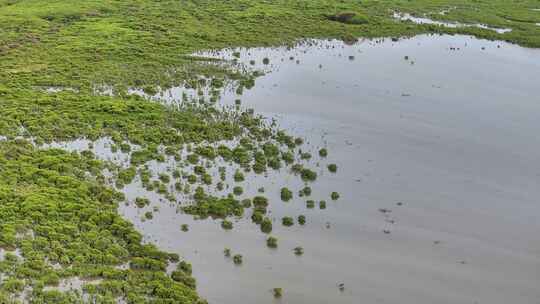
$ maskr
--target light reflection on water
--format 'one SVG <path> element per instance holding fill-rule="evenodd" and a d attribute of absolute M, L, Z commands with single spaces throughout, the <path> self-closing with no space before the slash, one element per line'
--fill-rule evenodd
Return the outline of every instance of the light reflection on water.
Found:
<path fill-rule="evenodd" d="M 406 13 L 397 13 L 397 12 L 392 15 L 395 19 L 403 21 L 410 21 L 414 23 L 421 24 L 430 24 L 442 26 L 451 28 L 470 27 L 476 27 L 480 28 L 494 31 L 500 34 L 502 34 L 513 31 L 509 28 L 495 28 L 488 26 L 484 24 L 467 24 L 456 22 L 446 22 L 434 20 L 424 17 L 415 17 L 410 14 Z"/>

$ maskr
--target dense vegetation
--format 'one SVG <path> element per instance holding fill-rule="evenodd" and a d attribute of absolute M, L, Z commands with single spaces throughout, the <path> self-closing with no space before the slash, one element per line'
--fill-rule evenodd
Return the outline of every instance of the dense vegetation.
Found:
<path fill-rule="evenodd" d="M 94 159 L 92 155 L 80 155 L 59 150 L 38 150 L 26 141 L 18 140 L 11 142 L 0 142 L 0 248 L 6 253 L 0 264 L 3 279 L 0 288 L 0 302 L 8 303 L 24 291 L 29 291 L 34 302 L 57 303 L 70 303 L 78 301 L 80 296 L 72 292 L 45 291 L 44 286 L 57 285 L 61 279 L 76 276 L 84 278 L 102 278 L 102 282 L 97 285 L 87 285 L 84 290 L 97 303 L 110 303 L 118 298 L 133 303 L 160 302 L 179 303 L 201 303 L 191 285 L 185 283 L 193 281 L 190 275 L 171 277 L 164 271 L 170 262 L 178 262 L 178 255 L 165 253 L 150 245 L 141 245 L 141 235 L 135 231 L 132 225 L 117 214 L 117 204 L 124 196 L 106 186 L 95 176 L 84 178 L 86 172 L 98 173 L 104 164 Z M 118 267 L 128 262 L 129 268 Z"/>
<path fill-rule="evenodd" d="M 215 0 L 114 0 L 0 0 L 0 137 L 0 249 L 4 255 L 0 262 L 0 302 L 7 303 L 30 299 L 36 303 L 71 303 L 83 301 L 80 293 L 45 289 L 69 278 L 100 279 L 100 283 L 84 285 L 83 291 L 93 303 L 110 303 L 122 298 L 128 303 L 202 303 L 196 294 L 190 266 L 176 255 L 163 252 L 151 245 L 142 245 L 140 234 L 117 213 L 117 205 L 125 200 L 120 190 L 137 178 L 147 190 L 155 191 L 174 202 L 180 192 L 193 199 L 182 210 L 199 217 L 219 217 L 225 230 L 233 227 L 228 217 L 244 215 L 245 209 L 252 208 L 251 218 L 265 234 L 272 232 L 272 222 L 266 215 L 269 200 L 262 196 L 241 200 L 232 195 L 214 196 L 206 192 L 210 186 L 223 190 L 228 172 L 238 184 L 245 180 L 244 172 L 263 173 L 267 170 L 287 167 L 307 184 L 317 179 L 317 173 L 305 163 L 317 153 L 304 152 L 300 156 L 304 165 L 297 163 L 297 148 L 304 142 L 263 123 L 261 119 L 249 111 L 226 111 L 207 105 L 217 101 L 215 94 L 197 104 L 166 106 L 127 94 L 129 88 L 140 88 L 151 95 L 164 88 L 179 85 L 217 90 L 229 81 L 237 85 L 239 93 L 253 86 L 257 73 L 237 73 L 227 66 L 192 56 L 195 51 L 236 46 L 277 45 L 309 37 L 332 37 L 354 42 L 356 37 L 407 36 L 422 33 L 463 33 L 491 39 L 500 39 L 540 48 L 540 12 L 531 10 L 540 7 L 539 1 L 473 0 L 299 0 L 295 1 Z M 38 149 L 43 143 L 80 138 L 94 140 L 105 137 L 112 138 L 114 149 L 130 155 L 128 167 L 96 160 L 92 152 L 72 153 L 54 149 Z M 396 21 L 391 17 L 394 11 L 425 15 L 434 19 L 486 24 L 496 27 L 512 28 L 511 32 L 500 34 L 490 30 L 468 27 L 454 29 Z M 144 165 L 151 160 L 164 161 L 169 156 L 183 163 L 169 174 L 155 175 Z M 220 181 L 213 181 L 207 170 L 216 159 L 239 166 L 233 173 L 220 168 Z M 134 203 L 139 208 L 149 208 L 150 201 L 139 197 Z M 284 200 L 292 199 L 294 193 L 285 187 L 281 194 Z M 298 196 L 311 196 L 311 188 L 306 185 Z M 233 194 L 240 197 L 245 191 L 238 185 L 233 188 Z M 103 174 L 104 168 L 113 173 L 113 182 L 108 181 Z M 268 247 L 277 247 L 277 239 L 269 236 Z M 179 263 L 169 275 L 166 268 L 169 263 Z M 232 261 L 242 265 L 242 255 L 236 254 Z M 315 200 L 307 200 L 306 208 L 314 208 Z M 322 159 L 328 156 L 325 147 L 318 154 Z M 145 218 L 152 221 L 153 213 L 145 210 Z M 288 216 L 282 223 L 289 225 L 295 220 Z M 334 191 L 329 197 L 336 201 L 340 195 Z M 234 146 L 221 145 L 225 141 L 236 141 Z M 302 226 L 307 220 L 301 215 L 297 221 Z M 294 254 L 303 255 L 303 248 L 297 247 Z M 334 173 L 338 166 L 330 165 L 327 169 Z M 275 288 L 274 295 L 281 297 L 281 289 Z M 178 152 L 186 150 L 189 155 L 184 158 Z M 326 202 L 320 201 L 319 208 L 326 209 Z M 182 231 L 188 231 L 188 225 L 179 225 Z"/>

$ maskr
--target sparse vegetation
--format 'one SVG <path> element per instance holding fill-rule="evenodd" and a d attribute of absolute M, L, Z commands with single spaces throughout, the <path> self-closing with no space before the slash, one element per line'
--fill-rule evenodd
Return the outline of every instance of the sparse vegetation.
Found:
<path fill-rule="evenodd" d="M 235 265 L 241 265 L 243 262 L 243 256 L 240 254 L 235 254 L 233 257 L 233 261 Z"/>
<path fill-rule="evenodd" d="M 281 195 L 281 200 L 286 202 L 291 200 L 293 196 L 293 193 L 288 188 L 284 187 L 282 189 L 281 187 L 280 197 Z"/>
<path fill-rule="evenodd" d="M 265 217 L 261 222 L 260 227 L 262 232 L 265 233 L 270 233 L 272 230 L 272 223 L 270 219 Z"/>
<path fill-rule="evenodd" d="M 332 173 L 336 173 L 337 171 L 337 165 L 335 164 L 329 164 L 328 166 L 328 170 Z"/>
<path fill-rule="evenodd" d="M 272 248 L 277 248 L 278 244 L 278 242 L 277 238 L 270 236 L 267 239 L 266 244 L 267 242 L 267 247 Z"/>
<path fill-rule="evenodd" d="M 290 227 L 288 226 L 293 226 L 294 224 L 294 219 L 291 217 L 290 217 L 287 216 L 282 218 L 282 224 L 285 226 Z"/>
<path fill-rule="evenodd" d="M 231 230 L 233 227 L 233 223 L 227 220 L 223 220 L 221 223 L 221 227 L 226 230 Z"/>
<path fill-rule="evenodd" d="M 275 299 L 276 298 L 281 298 L 283 293 L 283 292 L 282 288 L 273 288 L 272 291 Z"/>

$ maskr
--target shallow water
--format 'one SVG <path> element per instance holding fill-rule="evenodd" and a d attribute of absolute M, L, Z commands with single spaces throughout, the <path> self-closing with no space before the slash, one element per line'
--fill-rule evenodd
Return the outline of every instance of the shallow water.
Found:
<path fill-rule="evenodd" d="M 494 31 L 500 34 L 506 33 L 512 31 L 512 29 L 506 28 L 495 28 L 488 26 L 484 24 L 468 24 L 456 22 L 445 22 L 433 20 L 425 17 L 416 17 L 411 15 L 407 13 L 394 13 L 393 17 L 398 20 L 405 21 L 410 21 L 419 24 L 431 24 L 436 25 L 453 28 L 466 27 L 476 27 L 480 28 Z M 443 11 L 439 13 L 443 15 L 449 11 Z"/>
<path fill-rule="evenodd" d="M 294 48 L 266 48 L 231 50 L 203 54 L 232 60 L 232 51 L 241 51 L 240 61 L 251 68 L 264 70 L 268 73 L 257 80 L 256 86 L 239 97 L 232 89 L 223 91 L 222 103 L 231 104 L 240 97 L 243 106 L 277 119 L 280 125 L 294 134 L 308 137 L 304 149 L 316 151 L 321 147 L 329 147 L 328 160 L 316 158 L 311 163 L 320 163 L 318 180 L 312 184 L 314 200 L 326 199 L 327 209 L 306 209 L 305 198 L 299 199 L 295 193 L 304 185 L 298 178 L 281 172 L 264 175 L 248 174 L 242 184 L 246 197 L 255 195 L 259 186 L 264 186 L 274 224 L 273 235 L 279 239 L 279 249 L 267 249 L 266 236 L 247 218 L 235 220 L 233 231 L 224 231 L 217 220 L 197 220 L 178 211 L 177 205 L 165 202 L 161 196 L 143 189 L 137 180 L 123 189 L 129 201 L 141 195 L 152 199 L 151 206 L 139 209 L 132 204 L 121 206 L 120 210 L 145 236 L 145 241 L 154 243 L 165 250 L 179 253 L 192 263 L 200 294 L 212 303 L 483 303 L 540 303 L 540 236 L 540 205 L 537 199 L 540 194 L 540 135 L 537 130 L 540 105 L 537 89 L 540 72 L 540 50 L 528 49 L 501 42 L 492 42 L 464 36 L 424 36 L 394 42 L 390 40 L 366 40 L 350 46 L 336 41 L 308 41 Z M 126 163 L 130 156 L 121 154 L 110 157 L 106 138 L 93 146 L 100 158 Z M 306 214 L 306 226 L 282 227 L 281 216 L 294 216 Z M 163 163 L 151 162 L 150 167 L 155 173 L 169 171 L 177 165 L 171 158 Z M 222 254 L 225 247 L 244 256 L 243 266 L 236 266 Z M 284 186 L 291 188 L 296 198 L 288 203 L 280 202 L 279 189 Z M 168 102 L 182 99 L 180 87 L 162 96 Z M 68 149 L 85 149 L 89 143 L 81 141 L 61 146 Z M 274 300 L 270 290 L 282 286 L 284 293 L 282 300 Z M 338 174 L 331 174 L 323 167 L 332 161 L 338 164 Z M 159 208 L 152 220 L 142 220 L 143 214 L 155 207 Z M 304 248 L 305 254 L 297 258 L 291 250 L 298 245 Z M 331 191 L 338 191 L 342 197 L 335 203 L 328 198 Z M 189 224 L 189 232 L 181 232 L 180 224 Z M 270 64 L 263 64 L 263 58 L 269 58 Z"/>
<path fill-rule="evenodd" d="M 202 222 L 194 224 L 189 233 L 183 234 L 166 224 L 146 227 L 166 249 L 179 249 L 193 263 L 201 294 L 214 303 L 260 303 L 273 302 L 268 289 L 280 286 L 286 291 L 282 302 L 291 303 L 378 303 L 533 303 L 540 301 L 537 283 L 540 279 L 540 243 L 535 231 L 540 231 L 540 205 L 538 201 L 540 175 L 538 121 L 540 106 L 537 90 L 537 78 L 540 73 L 540 51 L 500 42 L 492 42 L 464 36 L 419 36 L 408 40 L 376 42 L 366 40 L 350 47 L 334 41 L 302 46 L 289 50 L 285 48 L 241 50 L 241 61 L 256 60 L 257 66 L 272 70 L 242 96 L 243 105 L 280 119 L 282 125 L 299 134 L 309 134 L 309 140 L 314 146 L 329 145 L 331 161 L 336 161 L 340 169 L 337 175 L 327 176 L 313 188 L 317 196 L 337 189 L 343 197 L 324 211 L 305 209 L 304 202 L 280 203 L 274 190 L 272 213 L 278 216 L 296 211 L 308 215 L 308 226 L 289 229 L 280 228 L 274 233 L 281 241 L 278 251 L 265 249 L 263 235 L 240 223 L 233 232 L 210 228 Z M 223 260 L 220 249 L 226 245 L 243 253 L 247 262 L 241 268 Z M 305 255 L 297 259 L 289 251 L 298 243 L 305 248 Z M 379 212 L 380 207 L 391 209 L 388 217 Z M 345 283 L 345 292 L 338 291 L 336 283 Z M 264 57 L 270 58 L 270 66 L 261 65 Z M 231 101 L 237 96 L 226 94 L 224 101 Z M 230 51 L 220 54 L 232 59 Z M 331 229 L 324 228 L 326 221 L 331 223 Z"/>

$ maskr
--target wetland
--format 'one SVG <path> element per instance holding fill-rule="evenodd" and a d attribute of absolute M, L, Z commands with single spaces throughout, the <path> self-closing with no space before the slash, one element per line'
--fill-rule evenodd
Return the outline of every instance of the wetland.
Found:
<path fill-rule="evenodd" d="M 510 4 L 506 1 L 277 1 L 98 1 L 0 1 L 0 104 L 3 117 L 0 124 L 0 302 L 9 303 L 397 303 L 534 303 L 540 300 L 538 289 L 540 254 L 536 232 L 540 230 L 538 195 L 540 138 L 537 133 L 540 108 L 537 85 L 540 63 L 540 14 L 537 0 Z"/>

